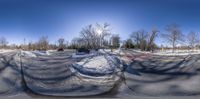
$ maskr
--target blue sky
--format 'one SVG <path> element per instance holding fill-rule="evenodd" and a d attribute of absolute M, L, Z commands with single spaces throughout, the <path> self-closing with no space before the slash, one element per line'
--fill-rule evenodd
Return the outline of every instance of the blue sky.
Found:
<path fill-rule="evenodd" d="M 5 36 L 10 43 L 22 43 L 24 38 L 26 38 L 26 41 L 36 41 L 39 37 L 44 36 L 48 36 L 51 43 L 54 43 L 58 38 L 62 37 L 70 41 L 73 37 L 77 37 L 82 28 L 90 24 L 101 23 L 108 22 L 111 26 L 112 32 L 120 35 L 122 39 L 130 38 L 130 33 L 137 30 L 144 29 L 149 32 L 153 27 L 157 27 L 161 33 L 166 31 L 164 30 L 165 26 L 172 23 L 176 23 L 180 25 L 183 33 L 186 34 L 190 31 L 200 32 L 200 1 L 198 0 L 0 0 L 0 36 Z M 166 42 L 159 39 L 155 40 L 159 44 Z"/>

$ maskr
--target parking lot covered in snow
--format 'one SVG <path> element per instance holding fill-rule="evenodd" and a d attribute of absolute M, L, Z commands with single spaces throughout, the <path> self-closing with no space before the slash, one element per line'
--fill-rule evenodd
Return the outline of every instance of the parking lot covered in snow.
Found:
<path fill-rule="evenodd" d="M 105 51 L 101 51 L 86 55 L 86 54 L 82 56 L 78 55 L 74 56 L 74 51 L 66 51 L 62 52 L 52 51 L 41 52 L 37 51 L 19 51 L 15 50 L 15 51 L 4 52 L 0 53 L 0 95 L 17 95 L 21 93 L 32 93 L 40 95 L 61 96 L 82 96 L 101 95 L 105 94 L 109 96 L 133 95 L 156 96 L 160 96 L 199 95 L 200 93 L 200 80 L 199 76 L 200 72 L 199 59 L 199 55 L 183 55 L 177 56 L 159 55 L 139 52 L 131 50 L 113 51 L 115 52 Z"/>

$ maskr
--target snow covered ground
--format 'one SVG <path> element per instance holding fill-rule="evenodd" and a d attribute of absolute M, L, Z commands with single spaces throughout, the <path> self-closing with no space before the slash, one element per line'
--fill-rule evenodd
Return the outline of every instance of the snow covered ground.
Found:
<path fill-rule="evenodd" d="M 72 58 L 85 58 L 90 57 L 96 55 L 94 53 L 86 54 L 79 55 L 75 53 L 73 53 Z"/>
<path fill-rule="evenodd" d="M 191 55 L 195 55 L 200 54 L 200 50 L 175 50 L 174 52 L 171 50 L 162 50 L 164 51 L 160 50 L 157 50 L 153 52 L 145 51 L 138 50 L 132 49 L 132 51 L 145 54 L 151 54 L 165 56 L 180 56 Z"/>
<path fill-rule="evenodd" d="M 17 50 L 4 49 L 0 49 L 0 54 L 3 53 L 12 52 Z"/>
<path fill-rule="evenodd" d="M 121 78 L 114 74 L 115 70 L 114 65 L 110 64 L 106 57 L 108 56 L 100 56 L 96 55 L 92 57 L 88 57 L 86 53 L 86 57 L 71 57 L 65 56 L 65 54 L 60 55 L 59 57 L 50 55 L 51 56 L 41 55 L 41 54 L 36 57 L 32 57 L 32 55 L 28 55 L 22 58 L 24 77 L 27 87 L 31 90 L 36 93 L 45 95 L 64 96 L 82 96 L 95 95 L 107 92 L 111 90 L 114 86 L 116 82 Z M 81 61 L 80 60 L 79 62 L 80 58 L 82 58 Z M 33 52 L 33 54 L 37 54 L 35 53 Z M 62 56 L 64 55 L 65 57 Z"/>
<path fill-rule="evenodd" d="M 85 96 L 81 97 L 60 97 L 44 96 L 40 96 L 32 94 L 17 94 L 19 95 L 11 96 L 1 96 L 1 99 L 199 99 L 199 96 L 156 96 L 158 97 L 150 96 L 145 96 L 129 95 L 123 95 L 113 96 L 115 95 L 111 96 L 105 95 L 95 96 L 83 97 Z"/>
<path fill-rule="evenodd" d="M 141 96 L 148 95 L 158 96 L 161 95 L 165 96 L 168 95 L 196 95 L 200 94 L 199 81 L 199 70 L 200 72 L 199 61 L 200 57 L 198 55 L 194 55 L 188 58 L 183 55 L 175 56 L 170 56 L 159 54 L 143 52 L 135 50 L 125 51 L 127 50 L 113 50 L 113 53 L 108 49 L 106 50 L 102 50 L 88 54 L 75 56 L 74 51 L 63 51 L 65 52 L 49 51 L 42 52 L 34 51 L 12 51 L 8 52 L 0 53 L 0 95 L 13 93 L 18 95 L 18 93 L 27 92 L 23 90 L 25 90 L 42 95 L 65 96 L 87 96 L 96 95 L 100 96 L 106 94 L 110 97 L 111 96 L 122 97 L 126 97 L 124 95 L 132 96 L 137 95 Z M 124 56 L 130 59 L 130 63 L 123 60 Z M 23 93 L 22 96 L 25 94 L 27 93 Z M 25 96 L 29 98 L 26 94 Z"/>
<path fill-rule="evenodd" d="M 191 55 L 200 54 L 200 50 L 175 50 L 174 52 L 171 50 L 166 50 L 162 51 L 157 51 L 152 54 L 159 55 L 163 55 L 168 56 L 177 55 L 181 56 L 179 55 Z"/>
<path fill-rule="evenodd" d="M 17 60 L 16 61 L 16 57 L 18 57 L 18 56 L 17 52 L 11 51 L 6 51 L 5 53 L 1 53 L 0 56 L 0 95 L 3 94 L 1 95 L 13 94 L 17 94 L 23 91 L 23 86 L 21 77 L 22 75 L 21 76 L 20 66 L 17 64 L 19 64 Z"/>
<path fill-rule="evenodd" d="M 23 56 L 30 57 L 37 57 L 33 52 L 29 51 L 21 51 L 21 55 Z"/>
<path fill-rule="evenodd" d="M 111 66 L 106 58 L 106 56 L 100 55 L 102 56 L 98 56 L 91 58 L 87 58 L 81 61 L 82 62 L 76 62 L 78 63 L 74 64 L 74 67 L 80 70 L 81 72 L 86 73 L 93 73 L 94 76 L 100 74 L 98 75 L 103 74 L 109 74 L 114 72 L 114 67 Z"/>

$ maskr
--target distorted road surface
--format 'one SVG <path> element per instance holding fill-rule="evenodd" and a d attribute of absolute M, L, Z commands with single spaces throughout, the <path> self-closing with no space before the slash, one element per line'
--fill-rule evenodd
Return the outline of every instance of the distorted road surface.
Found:
<path fill-rule="evenodd" d="M 38 94 L 46 95 L 63 96 L 84 96 L 100 94 L 107 92 L 111 89 L 112 89 L 117 79 L 114 74 L 105 75 L 97 77 L 93 75 L 96 73 L 94 73 L 90 75 L 87 75 L 77 71 L 81 71 L 80 70 L 73 68 L 74 63 L 81 59 L 75 59 L 71 57 L 70 52 L 69 55 L 62 54 L 60 55 L 42 55 L 42 56 L 35 54 L 38 56 L 33 58 L 31 57 L 22 57 L 23 69 L 24 73 L 24 77 L 26 84 L 27 87 L 32 91 Z"/>
<path fill-rule="evenodd" d="M 126 69 L 124 73 L 125 81 L 127 85 L 135 94 L 140 95 L 160 96 L 167 95 L 199 95 L 200 93 L 200 63 L 200 55 L 182 56 L 160 56 L 145 54 L 137 54 L 137 57 L 131 59 L 132 61 Z M 124 51 L 127 53 L 124 55 L 135 56 L 137 52 L 129 51 Z"/>
<path fill-rule="evenodd" d="M 137 52 L 130 50 L 122 50 L 124 54 L 120 55 L 118 54 L 114 54 L 102 53 L 94 56 L 79 58 L 72 58 L 72 52 L 68 51 L 62 52 L 53 52 L 49 54 L 35 53 L 26 53 L 27 55 L 22 54 L 20 51 L 16 51 L 5 53 L 0 53 L 0 95 L 20 95 L 19 93 L 40 97 L 41 95 L 56 96 L 89 96 L 94 95 L 102 97 L 123 97 L 124 95 L 135 96 L 183 96 L 200 95 L 200 70 L 199 61 L 200 57 L 199 55 L 179 56 L 163 56 L 150 54 L 146 54 Z M 96 66 L 87 67 L 81 66 L 81 68 L 74 68 L 78 66 L 77 63 L 85 59 L 99 62 L 94 58 L 99 56 L 106 59 L 100 59 L 105 61 L 113 68 L 105 67 L 110 69 L 107 72 L 102 66 L 98 71 L 93 68 Z M 87 61 L 82 65 L 91 64 L 96 64 L 89 61 Z M 99 71 L 102 71 L 101 75 L 98 75 Z M 91 73 L 87 73 L 88 70 Z M 92 72 L 93 69 L 95 72 Z"/>
<path fill-rule="evenodd" d="M 23 91 L 24 90 L 22 81 L 21 76 L 22 78 L 21 72 L 20 65 L 18 65 L 15 58 L 18 57 L 19 57 L 16 51 L 12 52 L 6 53 L 0 53 L 0 95 L 15 94 L 16 94 Z"/>

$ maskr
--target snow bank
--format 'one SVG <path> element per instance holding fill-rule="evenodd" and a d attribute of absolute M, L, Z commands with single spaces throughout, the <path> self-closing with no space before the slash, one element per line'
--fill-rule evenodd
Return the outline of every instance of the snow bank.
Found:
<path fill-rule="evenodd" d="M 72 58 L 83 58 L 90 57 L 96 55 L 93 53 L 87 54 L 83 54 L 79 55 L 75 53 L 73 53 L 72 56 Z"/>
<path fill-rule="evenodd" d="M 99 52 L 105 54 L 107 52 L 103 49 L 99 49 Z"/>
<path fill-rule="evenodd" d="M 16 50 L 4 49 L 0 49 L 0 53 L 5 53 L 14 51 Z"/>
<path fill-rule="evenodd" d="M 135 50 L 132 51 L 145 54 L 150 54 L 152 52 L 147 51 Z"/>
<path fill-rule="evenodd" d="M 113 53 L 116 54 L 125 55 L 125 54 L 121 49 L 117 49 L 116 51 L 115 49 Z"/>
<path fill-rule="evenodd" d="M 109 74 L 113 73 L 114 69 L 115 68 L 111 65 L 110 65 L 108 61 L 105 57 L 106 56 L 96 56 L 98 57 L 89 58 L 85 59 L 80 62 L 77 62 L 74 66 L 78 71 L 84 74 L 99 76 L 102 75 Z"/>
<path fill-rule="evenodd" d="M 182 50 L 175 50 L 173 53 L 172 50 L 168 50 L 164 51 L 158 51 L 152 54 L 158 55 L 171 56 L 182 56 L 191 55 L 200 54 L 200 51 L 196 51 Z"/>
<path fill-rule="evenodd" d="M 33 53 L 37 54 L 38 55 L 51 55 L 50 51 L 34 51 Z"/>
<path fill-rule="evenodd" d="M 97 56 L 99 57 L 95 57 L 90 59 L 89 58 L 85 59 L 80 62 L 79 62 L 73 66 L 78 70 L 78 71 L 84 74 L 95 75 L 93 74 L 100 75 L 105 73 L 109 73 L 108 69 L 110 69 L 109 66 L 108 62 L 107 61 L 104 57 L 105 56 Z"/>
<path fill-rule="evenodd" d="M 125 53 L 120 49 L 113 49 L 113 53 L 111 50 L 112 49 L 100 49 L 99 52 L 105 54 L 107 53 L 116 54 L 124 55 Z"/>
<path fill-rule="evenodd" d="M 33 57 L 37 57 L 33 52 L 27 51 L 22 51 L 21 54 L 22 56 Z"/>
<path fill-rule="evenodd" d="M 119 61 L 114 61 L 116 60 L 112 58 L 112 57 L 104 55 L 100 55 L 102 56 L 98 56 L 91 58 L 87 58 L 85 59 L 80 62 L 75 63 L 73 66 L 73 67 L 81 73 L 92 76 L 101 76 L 109 74 L 111 74 L 115 71 L 117 66 L 115 65 L 120 65 L 116 63 Z"/>
<path fill-rule="evenodd" d="M 161 55 L 164 56 L 162 55 L 167 56 L 182 56 L 191 55 L 200 54 L 200 51 L 198 50 L 192 50 L 194 51 L 188 50 L 175 50 L 174 52 L 171 50 L 166 50 L 162 51 L 158 50 L 153 52 L 153 53 L 148 51 L 134 50 L 132 50 L 132 51 L 145 54 Z"/>
<path fill-rule="evenodd" d="M 106 53 L 110 53 L 111 51 L 111 49 L 100 49 L 99 52 L 105 54 Z"/>

